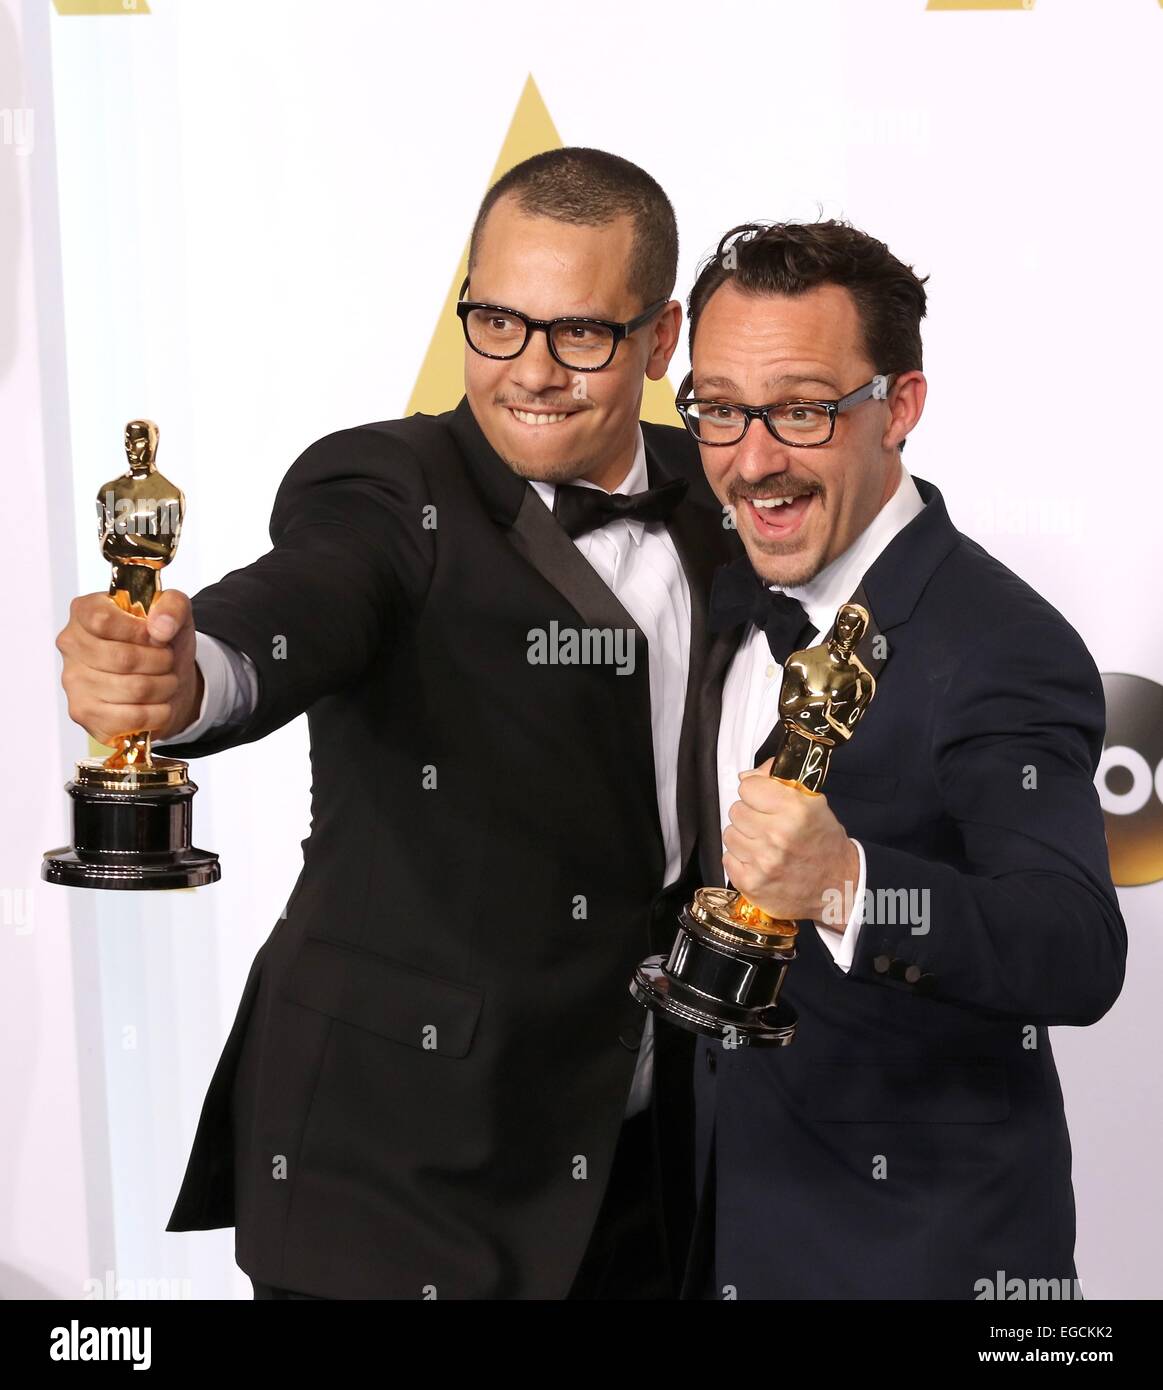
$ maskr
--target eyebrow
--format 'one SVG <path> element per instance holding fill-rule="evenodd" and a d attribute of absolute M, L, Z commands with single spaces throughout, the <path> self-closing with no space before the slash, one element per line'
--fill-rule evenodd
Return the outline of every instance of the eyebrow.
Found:
<path fill-rule="evenodd" d="M 620 322 L 629 320 L 619 320 L 616 315 L 590 310 L 574 310 L 550 316 L 547 321 L 552 321 L 556 319 L 589 319 L 604 322 Z M 511 312 L 525 314 L 532 319 L 538 317 L 514 306 L 497 300 L 479 298 L 468 301 L 474 303 L 481 303 L 494 307 L 507 309 Z"/>
<path fill-rule="evenodd" d="M 839 391 L 837 384 L 825 377 L 809 374 L 786 374 L 779 377 L 768 378 L 762 383 L 762 388 L 765 392 L 778 390 L 784 384 L 791 385 L 818 384 L 834 391 Z M 730 378 L 717 376 L 707 376 L 694 379 L 699 390 L 719 389 L 738 394 L 740 389 Z"/>

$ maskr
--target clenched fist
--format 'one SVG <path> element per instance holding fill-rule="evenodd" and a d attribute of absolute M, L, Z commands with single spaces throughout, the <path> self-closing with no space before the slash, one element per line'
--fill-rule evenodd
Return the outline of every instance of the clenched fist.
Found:
<path fill-rule="evenodd" d="M 195 631 L 189 597 L 180 591 L 171 589 L 158 593 L 145 619 L 124 612 L 106 592 L 77 597 L 71 602 L 69 622 L 55 640 L 63 659 L 62 685 L 67 694 L 69 716 L 101 744 L 113 745 L 121 734 L 149 729 L 158 743 L 189 725 L 199 715 L 204 685 L 195 660 Z"/>
<path fill-rule="evenodd" d="M 823 794 L 810 795 L 770 775 L 773 759 L 769 759 L 758 768 L 740 773 L 740 798 L 729 811 L 730 824 L 724 829 L 724 869 L 731 883 L 752 902 L 775 917 L 818 921 L 840 932 L 844 929 L 829 920 L 826 894 L 838 893 L 842 901 L 850 901 L 859 878 L 860 858 L 856 847 L 836 818 Z"/>

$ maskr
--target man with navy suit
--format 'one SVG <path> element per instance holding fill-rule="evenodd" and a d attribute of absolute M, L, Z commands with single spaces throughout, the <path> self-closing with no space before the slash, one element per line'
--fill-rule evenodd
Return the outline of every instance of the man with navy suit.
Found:
<path fill-rule="evenodd" d="M 1070 1143 L 1048 1027 L 1096 1023 L 1120 994 L 1127 939 L 1111 878 L 1094 777 L 1106 723 L 1100 677 L 1083 642 L 1061 613 L 953 525 L 937 487 L 905 471 L 900 453 L 925 404 L 919 323 L 925 311 L 924 283 L 880 242 L 843 223 L 735 227 L 700 273 L 689 299 L 692 372 L 679 397 L 713 491 L 733 513 L 747 554 L 718 575 L 709 620 L 718 632 L 707 663 L 701 706 L 702 873 L 707 884 L 729 883 L 771 914 L 798 921 L 797 953 L 782 990 L 800 1019 L 792 1045 L 759 1049 L 701 1038 L 695 1058 L 699 1211 L 684 1297 L 753 1299 L 974 1298 L 986 1280 L 1060 1281 L 1066 1298 L 1076 1289 Z M 877 693 L 850 741 L 835 750 L 823 795 L 809 797 L 767 775 L 784 660 L 829 632 L 840 605 L 855 597 L 871 614 L 860 648 L 877 672 Z M 982 485 L 1005 485 L 995 470 Z"/>

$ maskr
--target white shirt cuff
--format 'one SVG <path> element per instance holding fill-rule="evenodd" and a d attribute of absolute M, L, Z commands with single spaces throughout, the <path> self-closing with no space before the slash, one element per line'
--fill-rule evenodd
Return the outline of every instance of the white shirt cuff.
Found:
<path fill-rule="evenodd" d="M 818 932 L 839 967 L 846 972 L 850 970 L 854 957 L 856 942 L 863 922 L 866 882 L 866 859 L 862 844 L 853 838 L 852 842 L 858 851 L 859 871 L 852 907 L 844 932 L 839 935 L 831 928 L 815 923 Z"/>
<path fill-rule="evenodd" d="M 196 631 L 195 661 L 202 673 L 204 690 L 198 718 L 184 729 L 162 741 L 156 741 L 161 746 L 192 741 L 220 726 L 245 719 L 257 704 L 257 677 L 253 663 L 247 655 L 204 633 Z"/>

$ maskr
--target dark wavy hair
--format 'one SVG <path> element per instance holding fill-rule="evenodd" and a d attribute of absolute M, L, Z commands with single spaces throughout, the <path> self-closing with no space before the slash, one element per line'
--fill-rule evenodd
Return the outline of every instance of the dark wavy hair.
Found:
<path fill-rule="evenodd" d="M 852 294 L 862 327 L 865 352 L 875 371 L 887 374 L 922 369 L 920 322 L 926 311 L 925 281 L 891 253 L 885 244 L 843 221 L 829 220 L 812 223 L 749 223 L 733 227 L 701 266 L 688 300 L 689 343 L 692 354 L 698 321 L 710 297 L 728 280 L 741 292 L 759 295 L 796 295 L 825 284 L 841 285 Z"/>

